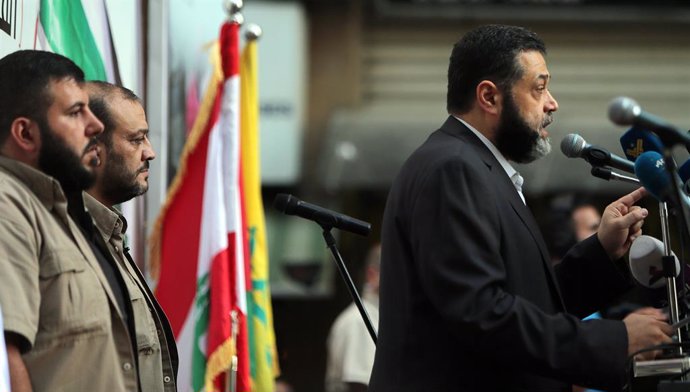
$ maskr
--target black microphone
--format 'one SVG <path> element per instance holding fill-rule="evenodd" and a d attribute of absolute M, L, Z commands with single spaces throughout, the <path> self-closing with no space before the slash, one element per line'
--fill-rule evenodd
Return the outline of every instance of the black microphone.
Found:
<path fill-rule="evenodd" d="M 306 202 L 304 202 L 291 195 L 281 193 L 276 196 L 273 203 L 274 208 L 288 215 L 295 215 L 310 220 L 314 221 L 325 228 L 336 228 L 364 236 L 367 236 L 370 232 L 372 226 L 368 223 Z"/>
<path fill-rule="evenodd" d="M 666 121 L 652 114 L 643 111 L 638 103 L 630 97 L 617 97 L 609 104 L 609 117 L 612 122 L 616 124 L 625 126 L 634 125 L 651 131 L 657 134 L 666 146 L 672 146 L 678 144 L 683 144 L 690 152 L 690 137 Z"/>
<path fill-rule="evenodd" d="M 594 166 L 609 166 L 630 173 L 635 173 L 634 164 L 626 159 L 620 157 L 603 148 L 588 144 L 579 134 L 568 134 L 561 142 L 561 150 L 566 157 L 575 158 L 581 157 Z"/>
<path fill-rule="evenodd" d="M 635 177 L 628 176 L 622 175 L 612 171 L 609 167 L 592 166 L 591 170 L 591 174 L 594 176 L 607 181 L 614 180 L 635 184 L 640 184 L 639 180 Z"/>

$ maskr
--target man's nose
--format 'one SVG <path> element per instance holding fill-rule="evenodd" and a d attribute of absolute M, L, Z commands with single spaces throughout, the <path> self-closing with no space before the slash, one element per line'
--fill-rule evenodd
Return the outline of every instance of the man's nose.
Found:
<path fill-rule="evenodd" d="M 87 106 L 85 109 L 87 117 L 87 125 L 85 131 L 87 136 L 91 137 L 99 134 L 103 132 L 104 128 L 103 124 L 91 111 Z"/>

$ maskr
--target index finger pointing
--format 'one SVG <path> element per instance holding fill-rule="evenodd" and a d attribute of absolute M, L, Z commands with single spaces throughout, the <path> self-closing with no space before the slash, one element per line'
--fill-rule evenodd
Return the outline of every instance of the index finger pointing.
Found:
<path fill-rule="evenodd" d="M 642 186 L 636 190 L 628 194 L 623 196 L 616 201 L 624 204 L 629 207 L 633 206 L 635 203 L 647 195 L 648 193 Z"/>

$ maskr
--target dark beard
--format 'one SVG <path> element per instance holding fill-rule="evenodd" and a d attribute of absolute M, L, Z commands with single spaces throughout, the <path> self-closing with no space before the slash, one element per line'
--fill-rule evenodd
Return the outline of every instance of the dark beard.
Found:
<path fill-rule="evenodd" d="M 137 176 L 145 169 L 149 169 L 149 161 L 145 161 L 142 167 L 133 172 L 128 171 L 125 160 L 121 155 L 114 152 L 111 147 L 107 153 L 107 157 L 102 175 L 103 179 L 107 179 L 103 183 L 103 193 L 115 204 L 121 203 L 143 194 L 147 191 L 149 185 L 140 185 L 137 181 Z"/>
<path fill-rule="evenodd" d="M 548 151 L 544 152 L 539 148 L 540 138 L 538 130 L 532 129 L 521 116 L 510 92 L 507 92 L 504 105 L 496 135 L 496 148 L 509 160 L 518 163 L 529 163 L 545 155 Z"/>
<path fill-rule="evenodd" d="M 60 183 L 63 190 L 66 194 L 77 192 L 87 189 L 95 182 L 95 174 L 84 167 L 79 156 L 61 139 L 57 137 L 46 121 L 39 121 L 38 123 L 40 130 L 42 141 L 38 164 L 39 168 L 46 174 L 53 177 Z"/>

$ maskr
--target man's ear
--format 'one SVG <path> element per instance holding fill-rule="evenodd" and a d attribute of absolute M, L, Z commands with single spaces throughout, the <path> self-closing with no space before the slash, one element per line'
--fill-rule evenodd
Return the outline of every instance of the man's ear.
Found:
<path fill-rule="evenodd" d="M 502 96 L 498 87 L 492 82 L 488 80 L 483 80 L 477 85 L 476 89 L 477 105 L 484 111 L 495 115 L 499 115 L 502 101 Z"/>
<path fill-rule="evenodd" d="M 18 148 L 26 153 L 33 154 L 39 152 L 41 145 L 41 138 L 39 125 L 34 121 L 25 117 L 17 117 L 11 124 L 9 137 Z"/>

